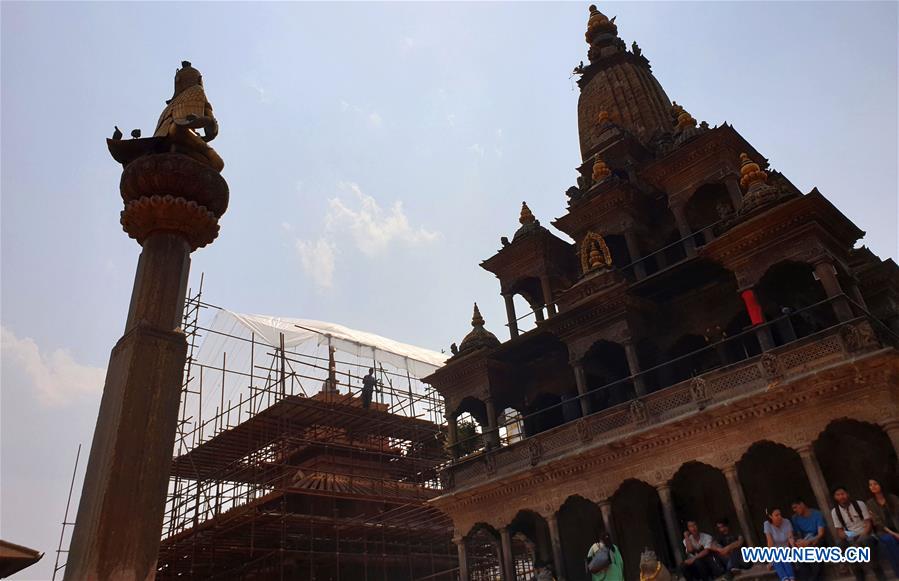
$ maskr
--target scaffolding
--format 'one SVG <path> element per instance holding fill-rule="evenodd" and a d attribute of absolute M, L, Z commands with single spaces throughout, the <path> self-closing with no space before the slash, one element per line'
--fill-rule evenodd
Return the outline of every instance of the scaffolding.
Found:
<path fill-rule="evenodd" d="M 286 346 L 283 332 L 265 339 L 230 312 L 202 301 L 202 278 L 200 291 L 189 293 L 182 326 L 189 339 L 182 399 L 158 563 L 158 578 L 372 580 L 456 579 L 457 562 L 450 519 L 427 502 L 440 494 L 439 468 L 447 461 L 442 399 L 408 370 L 337 349 L 325 335 L 312 345 Z M 364 407 L 361 392 L 362 375 L 374 367 L 378 383 L 370 405 Z"/>

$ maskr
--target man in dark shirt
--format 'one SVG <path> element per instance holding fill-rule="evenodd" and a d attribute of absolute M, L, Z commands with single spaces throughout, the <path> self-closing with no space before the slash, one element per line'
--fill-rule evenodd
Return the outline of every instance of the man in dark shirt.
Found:
<path fill-rule="evenodd" d="M 724 570 L 729 580 L 733 577 L 733 573 L 741 569 L 748 569 L 750 566 L 744 562 L 740 549 L 744 544 L 744 540 L 742 536 L 731 531 L 729 520 L 725 517 L 716 520 L 717 535 L 713 538 L 714 542 L 710 549 L 714 554 Z"/>
<path fill-rule="evenodd" d="M 362 397 L 362 407 L 366 409 L 370 407 L 373 392 L 376 385 L 376 381 L 373 375 L 375 370 L 371 367 L 363 378 Z"/>
<path fill-rule="evenodd" d="M 795 541 L 797 547 L 814 547 L 823 546 L 826 528 L 823 516 L 819 510 L 809 508 L 803 498 L 796 498 L 791 505 L 793 515 L 791 519 Z M 793 563 L 798 578 L 802 581 L 819 581 L 823 578 L 824 564 L 816 561 L 807 563 Z"/>

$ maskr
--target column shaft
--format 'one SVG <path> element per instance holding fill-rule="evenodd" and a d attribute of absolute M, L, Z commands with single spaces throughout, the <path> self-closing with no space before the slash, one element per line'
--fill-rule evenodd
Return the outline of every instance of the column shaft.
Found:
<path fill-rule="evenodd" d="M 767 351 L 775 347 L 772 333 L 769 326 L 765 324 L 765 317 L 757 298 L 756 294 L 752 288 L 746 288 L 740 294 L 745 306 L 752 325 L 757 326 L 756 333 L 762 351 Z"/>
<path fill-rule="evenodd" d="M 670 544 L 677 566 L 681 565 L 683 561 L 683 554 L 679 540 L 682 536 L 677 524 L 677 520 L 672 501 L 670 487 L 666 484 L 656 486 L 663 507 L 663 511 Z"/>
<path fill-rule="evenodd" d="M 514 295 L 503 295 L 506 309 L 510 336 L 513 339 L 519 335 L 519 331 L 516 316 L 514 301 Z"/>
<path fill-rule="evenodd" d="M 646 395 L 645 380 L 644 376 L 640 374 L 640 366 L 635 346 L 632 341 L 629 340 L 624 342 L 624 348 L 630 372 L 633 377 L 635 392 L 638 397 Z"/>
<path fill-rule="evenodd" d="M 558 581 L 565 581 L 564 565 L 565 565 L 561 542 L 558 520 L 558 513 L 553 512 L 547 520 L 549 528 L 554 566 L 554 570 Z"/>
<path fill-rule="evenodd" d="M 735 465 L 724 467 L 723 471 L 726 478 L 731 497 L 745 541 L 747 546 L 756 546 L 756 538 L 755 531 L 749 518 L 749 511 L 742 486 L 738 478 L 737 469 Z"/>
<path fill-rule="evenodd" d="M 632 263 L 634 263 L 634 272 L 637 279 L 645 278 L 646 274 L 645 262 L 640 260 L 641 256 L 639 245 L 636 234 L 632 228 L 628 228 L 624 233 L 625 241 Z"/>
<path fill-rule="evenodd" d="M 806 445 L 798 448 L 798 451 L 811 486 L 819 509 L 823 514 L 826 523 L 832 539 L 837 539 L 836 532 L 829 514 L 831 505 L 830 496 L 827 485 L 820 467 L 811 445 Z"/>
<path fill-rule="evenodd" d="M 739 180 L 737 176 L 731 175 L 725 179 L 725 184 L 728 190 L 733 208 L 736 211 L 740 209 L 742 205 L 743 194 L 739 184 Z"/>
<path fill-rule="evenodd" d="M 543 296 L 547 311 L 547 316 L 551 317 L 556 314 L 556 308 L 553 299 L 551 286 L 549 276 L 545 274 L 540 277 Z"/>
<path fill-rule="evenodd" d="M 507 527 L 500 528 L 502 564 L 503 578 L 506 581 L 515 581 L 514 562 L 513 558 L 511 536 Z"/>
<path fill-rule="evenodd" d="M 601 513 L 605 532 L 609 534 L 614 543 L 616 540 L 616 535 L 614 530 L 614 526 L 611 503 L 608 500 L 599 502 L 599 506 Z"/>
<path fill-rule="evenodd" d="M 581 361 L 577 361 L 572 363 L 576 381 L 577 388 L 579 396 L 579 400 L 582 412 L 582 416 L 587 416 L 590 412 L 590 408 L 588 398 L 586 397 L 587 391 L 587 386 L 586 375 Z"/>
<path fill-rule="evenodd" d="M 499 436 L 497 422 L 497 416 L 494 403 L 492 397 L 487 397 L 485 403 L 488 423 L 487 427 L 486 442 L 489 447 L 499 447 Z"/>
<path fill-rule="evenodd" d="M 458 554 L 459 574 L 459 581 L 469 581 L 469 575 L 467 559 L 467 552 L 464 538 L 460 539 L 455 539 Z"/>
<path fill-rule="evenodd" d="M 687 256 L 694 256 L 696 253 L 695 243 L 692 234 L 692 230 L 686 218 L 683 205 L 675 205 L 670 208 L 673 214 L 679 232 L 682 239 Z"/>
<path fill-rule="evenodd" d="M 457 419 L 454 414 L 447 417 L 447 442 L 452 458 L 454 459 L 458 458 L 458 453 L 457 444 L 458 440 Z"/>
<path fill-rule="evenodd" d="M 835 268 L 832 262 L 828 260 L 818 262 L 814 266 L 814 271 L 816 276 L 821 283 L 828 298 L 833 300 L 833 309 L 839 321 L 846 321 L 853 318 L 852 309 L 843 297 L 844 293 L 837 277 Z"/>

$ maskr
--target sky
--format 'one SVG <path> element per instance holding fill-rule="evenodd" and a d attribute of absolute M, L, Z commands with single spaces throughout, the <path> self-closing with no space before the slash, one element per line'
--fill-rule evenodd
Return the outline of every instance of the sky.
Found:
<path fill-rule="evenodd" d="M 199 68 L 221 129 L 213 145 L 224 159 L 232 199 L 218 241 L 193 255 L 192 285 L 205 273 L 204 299 L 233 310 L 331 321 L 440 351 L 469 331 L 472 301 L 477 301 L 491 331 L 505 339 L 504 310 L 497 280 L 477 264 L 499 249 L 499 237 L 513 235 L 523 199 L 544 225 L 565 212 L 565 189 L 574 184 L 579 161 L 573 67 L 586 56 L 587 3 L 24 3 L 0 2 L 0 323 L 3 329 L 0 385 L 0 538 L 46 551 L 43 561 L 15 578 L 49 580 L 78 442 L 90 443 L 109 352 L 123 330 L 139 246 L 120 229 L 119 166 L 110 158 L 104 142 L 116 126 L 151 134 L 182 59 Z M 882 257 L 897 258 L 897 4 L 893 2 L 602 2 L 627 44 L 636 39 L 670 97 L 713 126 L 728 121 L 804 193 L 816 187 L 867 233 L 864 243 Z"/>

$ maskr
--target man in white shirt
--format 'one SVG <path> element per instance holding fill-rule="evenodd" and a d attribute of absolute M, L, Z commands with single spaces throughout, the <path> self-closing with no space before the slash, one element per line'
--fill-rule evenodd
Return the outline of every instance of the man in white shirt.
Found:
<path fill-rule="evenodd" d="M 839 486 L 833 489 L 833 497 L 836 504 L 831 511 L 831 518 L 837 533 L 837 544 L 844 550 L 850 546 L 870 548 L 871 558 L 869 565 L 879 581 L 885 581 L 885 576 L 878 559 L 876 538 L 872 535 L 873 523 L 867 508 L 864 503 L 851 499 L 845 487 Z M 858 581 L 864 581 L 865 575 L 863 564 L 855 564 L 851 566 L 853 573 Z"/>
<path fill-rule="evenodd" d="M 696 521 L 687 521 L 687 529 L 684 533 L 684 547 L 687 557 L 682 564 L 682 572 L 687 581 L 699 581 L 712 580 L 721 575 L 723 571 L 714 557 L 714 553 L 709 549 L 713 544 L 713 539 L 709 534 L 700 532 Z"/>

